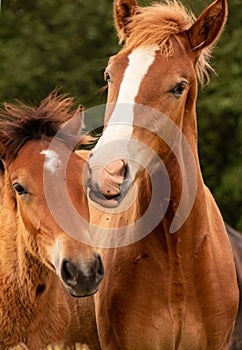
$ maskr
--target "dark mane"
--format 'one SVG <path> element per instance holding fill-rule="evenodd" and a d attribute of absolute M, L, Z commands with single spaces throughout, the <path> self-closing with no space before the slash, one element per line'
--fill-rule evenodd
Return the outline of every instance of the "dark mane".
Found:
<path fill-rule="evenodd" d="M 3 108 L 0 111 L 0 158 L 2 158 L 9 162 L 15 159 L 19 151 L 28 141 L 48 137 L 54 137 L 62 124 L 73 116 L 73 112 L 71 110 L 73 106 L 73 99 L 68 97 L 65 95 L 58 95 L 58 91 L 54 90 L 49 96 L 42 101 L 38 107 L 34 107 L 26 105 L 20 101 L 16 101 L 16 104 L 5 103 Z"/>

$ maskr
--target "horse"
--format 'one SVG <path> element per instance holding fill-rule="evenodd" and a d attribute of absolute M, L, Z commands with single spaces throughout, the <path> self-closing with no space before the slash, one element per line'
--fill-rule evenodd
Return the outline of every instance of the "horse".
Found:
<path fill-rule="evenodd" d="M 229 350 L 240 350 L 242 347 L 242 267 L 242 234 L 234 229 L 229 225 L 226 222 L 226 229 L 232 246 L 233 252 L 236 268 L 238 284 L 240 292 L 239 308 L 235 324 L 234 330 L 231 337 L 229 345 Z"/>
<path fill-rule="evenodd" d="M 108 90 L 103 132 L 88 158 L 89 170 L 88 191 L 92 240 L 99 246 L 105 269 L 105 276 L 98 293 L 94 296 L 97 324 L 101 347 L 106 350 L 120 349 L 124 350 L 135 349 L 227 349 L 237 313 L 239 296 L 232 250 L 221 214 L 211 193 L 204 183 L 200 166 L 197 145 L 196 103 L 198 83 L 205 84 L 209 78 L 209 60 L 212 48 L 221 34 L 227 18 L 226 0 L 216 0 L 205 9 L 197 19 L 182 5 L 174 0 L 141 8 L 135 0 L 114 0 L 114 21 L 119 38 L 124 44 L 119 52 L 110 58 L 104 74 Z"/>
<path fill-rule="evenodd" d="M 1 194 L 0 213 L 0 349 L 7 349 L 19 343 L 23 343 L 31 350 L 42 349 L 51 343 L 61 343 L 71 347 L 77 342 L 90 344 L 90 349 L 100 349 L 94 320 L 89 318 L 85 308 L 94 309 L 93 295 L 97 290 L 103 276 L 103 265 L 99 254 L 91 244 L 89 234 L 89 211 L 81 174 L 86 163 L 73 152 L 83 124 L 82 113 L 72 113 L 73 99 L 54 91 L 36 107 L 29 106 L 19 102 L 15 104 L 6 103 L 0 110 L 0 190 Z M 68 198 L 73 206 L 67 205 Z"/>

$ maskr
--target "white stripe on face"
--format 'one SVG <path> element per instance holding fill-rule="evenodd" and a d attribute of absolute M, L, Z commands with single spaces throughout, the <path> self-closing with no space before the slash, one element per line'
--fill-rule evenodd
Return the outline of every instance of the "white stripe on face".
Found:
<path fill-rule="evenodd" d="M 134 111 L 135 98 L 138 94 L 140 86 L 144 77 L 155 59 L 155 53 L 158 48 L 157 46 L 149 46 L 147 47 L 141 47 L 136 49 L 128 56 L 129 62 L 124 74 L 123 80 L 121 84 L 116 104 L 105 131 L 96 146 L 95 149 L 108 142 L 120 139 L 130 139 L 133 131 Z"/>
<path fill-rule="evenodd" d="M 53 174 L 57 171 L 61 164 L 61 159 L 60 161 L 59 156 L 55 151 L 51 150 L 44 150 L 39 154 L 43 154 L 47 157 L 46 158 L 44 165 L 45 169 L 49 171 Z"/>

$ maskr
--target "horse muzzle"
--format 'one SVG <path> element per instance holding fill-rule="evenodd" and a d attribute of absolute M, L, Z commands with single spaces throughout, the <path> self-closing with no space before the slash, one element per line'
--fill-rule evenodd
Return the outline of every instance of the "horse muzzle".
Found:
<path fill-rule="evenodd" d="M 106 165 L 98 164 L 90 168 L 90 162 L 89 164 L 90 178 L 88 184 L 90 190 L 89 195 L 90 199 L 96 202 L 102 206 L 111 208 L 113 207 L 117 207 L 123 199 L 128 191 L 132 182 L 132 181 L 129 175 L 129 170 L 126 159 L 118 159 L 113 161 Z"/>
<path fill-rule="evenodd" d="M 94 259 L 87 265 L 87 263 L 78 263 L 69 259 L 63 259 L 60 268 L 60 277 L 65 287 L 69 294 L 75 297 L 82 297 L 91 295 L 95 293 L 98 289 L 99 284 L 103 277 L 104 273 L 104 269 L 100 255 L 96 254 Z"/>

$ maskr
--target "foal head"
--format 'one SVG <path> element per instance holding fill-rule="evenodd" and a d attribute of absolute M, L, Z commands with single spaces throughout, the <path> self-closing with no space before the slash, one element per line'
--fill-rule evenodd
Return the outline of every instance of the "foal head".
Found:
<path fill-rule="evenodd" d="M 116 28 L 121 41 L 125 42 L 124 46 L 118 54 L 110 58 L 108 65 L 105 71 L 105 78 L 108 84 L 108 94 L 104 132 L 92 153 L 89 162 L 91 173 L 90 185 L 92 198 L 102 203 L 115 206 L 142 171 L 149 166 L 155 168 L 155 160 L 157 155 L 165 164 L 169 161 L 171 152 L 174 146 L 181 142 L 181 134 L 186 138 L 195 157 L 197 157 L 196 112 L 197 80 L 202 83 L 208 74 L 210 49 L 222 31 L 226 19 L 227 11 L 225 0 L 217 0 L 206 9 L 197 20 L 177 2 L 168 0 L 163 4 L 156 4 L 150 7 L 144 8 L 139 7 L 135 0 L 115 0 L 114 5 L 114 13 Z M 105 200 L 103 196 L 110 200 Z"/>
<path fill-rule="evenodd" d="M 72 99 L 64 96 L 57 96 L 56 91 L 41 102 L 38 108 L 30 107 L 21 103 L 17 105 L 7 104 L 0 112 L 0 154 L 4 183 L 4 197 L 3 206 L 4 210 L 12 210 L 17 223 L 17 244 L 24 246 L 24 251 L 29 253 L 57 274 L 69 293 L 74 296 L 83 296 L 93 294 L 97 289 L 103 275 L 103 266 L 99 255 L 91 245 L 89 239 L 88 225 L 89 215 L 88 206 L 82 183 L 82 172 L 85 162 L 72 151 L 80 138 L 80 129 L 82 125 L 82 117 L 77 115 L 72 118 L 73 114 L 71 110 L 73 103 Z"/>

